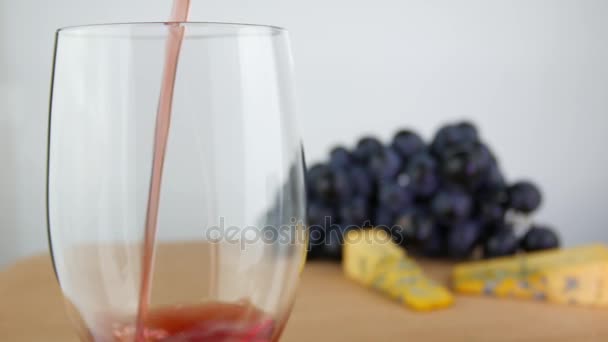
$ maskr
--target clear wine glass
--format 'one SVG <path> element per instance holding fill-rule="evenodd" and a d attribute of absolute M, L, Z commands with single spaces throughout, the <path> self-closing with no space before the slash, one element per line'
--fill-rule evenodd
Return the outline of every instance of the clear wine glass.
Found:
<path fill-rule="evenodd" d="M 277 341 L 289 314 L 306 248 L 304 227 L 305 205 L 302 151 L 294 119 L 293 102 L 292 63 L 287 32 L 281 28 L 256 25 L 192 22 L 108 24 L 64 28 L 57 31 L 50 110 L 47 196 L 49 241 L 56 273 L 68 310 L 82 341 L 133 341 L 138 335 L 138 323 L 144 322 L 145 341 Z M 182 25 L 184 33 L 178 62 L 160 196 L 154 264 L 145 320 L 138 320 L 144 263 L 144 231 L 150 188 L 158 104 L 167 42 L 173 25 Z"/>

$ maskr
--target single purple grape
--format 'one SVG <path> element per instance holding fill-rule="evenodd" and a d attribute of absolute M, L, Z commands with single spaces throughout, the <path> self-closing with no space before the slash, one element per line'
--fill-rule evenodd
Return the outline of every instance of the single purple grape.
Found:
<path fill-rule="evenodd" d="M 393 180 L 399 172 L 402 166 L 402 162 L 400 156 L 391 148 L 386 148 L 381 152 L 371 156 L 368 162 L 368 168 L 370 172 L 378 181 L 382 181 Z"/>
<path fill-rule="evenodd" d="M 393 212 L 397 212 L 404 209 L 408 208 L 411 204 L 413 199 L 413 193 L 411 189 L 407 187 L 402 186 L 397 183 L 385 183 L 380 186 L 378 197 L 379 205 L 384 207 L 389 210 Z"/>
<path fill-rule="evenodd" d="M 464 191 L 457 189 L 447 189 L 438 192 L 433 198 L 431 202 L 431 211 L 434 217 L 438 222 L 447 226 L 460 222 L 469 217 L 472 210 L 472 201 L 470 196 Z"/>
<path fill-rule="evenodd" d="M 370 158 L 375 155 L 382 153 L 384 147 L 378 139 L 374 137 L 367 136 L 360 139 L 356 147 L 353 152 L 354 158 L 360 163 L 367 164 Z"/>
<path fill-rule="evenodd" d="M 336 199 L 341 201 L 350 199 L 355 195 L 355 191 L 349 170 L 343 169 L 332 169 L 333 179 L 333 190 Z"/>
<path fill-rule="evenodd" d="M 350 153 L 346 148 L 341 146 L 338 146 L 333 148 L 330 152 L 330 158 L 329 165 L 335 168 L 347 168 L 351 166 L 353 162 L 353 158 Z"/>
<path fill-rule="evenodd" d="M 403 211 L 398 214 L 391 228 L 391 234 L 396 242 L 402 245 L 418 245 L 430 239 L 434 232 L 435 228 L 435 223 L 429 214 L 425 211 L 418 209 L 411 208 Z"/>
<path fill-rule="evenodd" d="M 420 136 L 413 132 L 408 130 L 402 130 L 397 132 L 393 139 L 391 145 L 393 149 L 398 152 L 403 160 L 407 160 L 416 154 L 423 151 L 426 147 L 424 142 Z"/>
<path fill-rule="evenodd" d="M 450 257 L 459 259 L 469 257 L 478 242 L 479 242 L 482 232 L 481 224 L 479 222 L 472 220 L 468 220 L 452 226 L 448 231 L 447 236 L 447 243 L 448 253 Z"/>
<path fill-rule="evenodd" d="M 517 211 L 525 213 L 530 213 L 537 209 L 540 205 L 542 200 L 542 196 L 538 187 L 533 183 L 526 181 L 520 181 L 510 186 L 508 190 L 509 196 L 509 207 Z"/>
<path fill-rule="evenodd" d="M 451 183 L 459 184 L 471 189 L 476 189 L 483 183 L 492 166 L 493 162 L 492 157 L 488 150 L 481 143 L 473 143 L 471 144 L 459 145 L 452 147 L 443 154 L 441 163 L 442 175 L 444 179 Z"/>
<path fill-rule="evenodd" d="M 334 181 L 333 173 L 330 167 L 324 164 L 316 164 L 309 169 L 305 177 L 308 197 L 314 199 L 320 199 L 326 201 L 332 201 L 335 195 L 333 179 Z"/>
<path fill-rule="evenodd" d="M 484 188 L 476 193 L 476 207 L 475 209 L 476 215 L 480 220 L 482 224 L 486 225 L 493 224 L 504 221 L 505 214 L 508 204 L 508 193 L 506 188 L 500 188 Z"/>
<path fill-rule="evenodd" d="M 457 124 L 456 123 L 456 127 L 460 130 L 460 135 L 462 136 L 463 142 L 477 142 L 479 139 L 478 131 L 476 127 L 471 122 L 467 121 L 464 121 Z"/>
<path fill-rule="evenodd" d="M 433 195 L 439 185 L 439 177 L 437 169 L 437 164 L 434 158 L 429 154 L 424 152 L 415 155 L 411 158 L 406 168 L 406 174 L 408 178 L 409 184 L 418 198 L 427 198 Z"/>
<path fill-rule="evenodd" d="M 483 178 L 481 182 L 480 189 L 506 188 L 506 181 L 499 167 L 497 162 L 493 162 L 490 166 Z"/>
<path fill-rule="evenodd" d="M 555 231 L 545 226 L 533 225 L 523 237 L 521 241 L 521 247 L 526 251 L 536 251 L 557 248 L 560 246 L 560 241 L 558 236 Z"/>
<path fill-rule="evenodd" d="M 434 138 L 431 144 L 431 149 L 432 153 L 438 156 L 442 155 L 447 149 L 455 145 L 468 144 L 478 142 L 478 137 L 476 128 L 470 123 L 466 122 L 462 122 L 457 124 L 448 124 L 439 129 Z"/>
<path fill-rule="evenodd" d="M 358 195 L 364 196 L 369 198 L 373 194 L 375 190 L 375 183 L 365 168 L 357 166 L 354 166 L 349 169 L 351 185 L 354 190 L 354 193 Z"/>
<path fill-rule="evenodd" d="M 502 229 L 496 232 L 485 241 L 484 246 L 484 257 L 489 258 L 512 255 L 516 253 L 518 249 L 519 245 L 519 241 L 513 230 L 509 229 Z"/>

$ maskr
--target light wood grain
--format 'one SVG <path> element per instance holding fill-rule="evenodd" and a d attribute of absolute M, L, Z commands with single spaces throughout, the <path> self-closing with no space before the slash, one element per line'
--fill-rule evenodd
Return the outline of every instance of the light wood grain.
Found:
<path fill-rule="evenodd" d="M 345 279 L 338 265 L 326 263 L 310 263 L 306 268 L 302 276 L 295 307 L 282 339 L 287 342 L 310 341 L 454 341 L 473 342 L 528 341 L 533 342 L 554 341 L 608 341 L 608 310 L 578 308 L 524 301 L 458 296 L 454 307 L 436 312 L 417 313 Z M 0 341 L 22 342 L 77 342 L 76 337 L 65 315 L 59 288 L 54 277 L 49 256 L 43 255 L 25 259 L 0 272 Z M 435 278 L 445 282 L 449 274 L 449 265 L 426 262 L 424 268 Z"/>

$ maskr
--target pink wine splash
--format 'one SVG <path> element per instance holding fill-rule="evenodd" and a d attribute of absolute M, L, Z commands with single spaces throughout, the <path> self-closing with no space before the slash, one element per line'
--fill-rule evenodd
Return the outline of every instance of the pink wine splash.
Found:
<path fill-rule="evenodd" d="M 177 67 L 182 43 L 186 27 L 179 22 L 187 22 L 190 6 L 190 0 L 174 0 L 172 13 L 168 25 L 169 35 L 167 39 L 165 61 L 162 77 L 161 89 L 157 111 L 154 141 L 152 170 L 146 216 L 143 250 L 142 271 L 136 326 L 135 342 L 146 342 L 144 325 L 149 303 L 156 234 L 161 185 L 164 161 L 171 119 L 172 106 Z"/>

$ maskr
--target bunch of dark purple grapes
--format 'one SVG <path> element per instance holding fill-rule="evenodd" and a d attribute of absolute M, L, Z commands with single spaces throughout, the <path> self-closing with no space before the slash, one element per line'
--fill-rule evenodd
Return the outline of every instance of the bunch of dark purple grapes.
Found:
<path fill-rule="evenodd" d="M 363 137 L 351 151 L 341 146 L 333 148 L 328 163 L 314 165 L 307 171 L 306 182 L 308 201 L 307 213 L 310 230 L 309 257 L 340 259 L 344 235 L 349 230 L 370 226 L 381 227 L 389 231 L 393 239 L 411 252 L 427 256 L 461 259 L 470 257 L 480 251 L 486 257 L 511 255 L 520 250 L 531 251 L 559 247 L 559 238 L 552 229 L 543 226 L 532 224 L 523 236 L 518 236 L 512 224 L 505 219 L 507 211 L 524 217 L 536 210 L 541 203 L 541 193 L 535 184 L 525 181 L 507 184 L 500 170 L 498 160 L 481 140 L 475 126 L 467 121 L 443 126 L 428 145 L 414 131 L 400 130 L 387 147 L 374 137 Z"/>

